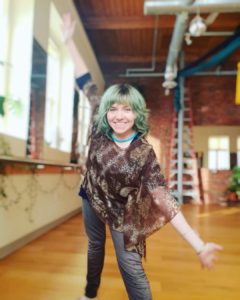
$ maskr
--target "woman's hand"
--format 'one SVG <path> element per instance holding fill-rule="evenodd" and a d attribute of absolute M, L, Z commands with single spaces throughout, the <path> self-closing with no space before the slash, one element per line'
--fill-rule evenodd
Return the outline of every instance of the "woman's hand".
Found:
<path fill-rule="evenodd" d="M 201 251 L 198 255 L 201 263 L 202 268 L 212 269 L 214 266 L 214 264 L 217 259 L 215 255 L 215 251 L 223 250 L 223 247 L 220 245 L 213 243 L 206 243 Z"/>
<path fill-rule="evenodd" d="M 72 17 L 70 13 L 67 13 L 63 14 L 62 18 L 61 31 L 62 29 L 63 42 L 66 43 L 73 37 L 75 29 L 76 23 L 76 21 L 72 19 Z"/>

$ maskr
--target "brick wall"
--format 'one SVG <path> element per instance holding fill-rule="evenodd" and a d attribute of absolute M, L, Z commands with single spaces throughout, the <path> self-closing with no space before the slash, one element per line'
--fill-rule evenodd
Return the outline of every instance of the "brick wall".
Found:
<path fill-rule="evenodd" d="M 193 77 L 187 81 L 190 88 L 192 97 L 193 109 L 194 121 L 194 125 L 215 125 L 219 126 L 236 125 L 240 125 L 240 105 L 236 105 L 235 102 L 236 80 L 235 76 L 225 76 L 227 77 L 219 76 L 220 77 L 209 76 L 207 77 L 199 76 L 197 77 Z"/>
<path fill-rule="evenodd" d="M 206 203 L 219 203 L 225 200 L 226 200 L 225 194 L 226 194 L 227 189 L 230 185 L 230 179 L 231 171 L 222 171 L 214 172 L 207 170 L 209 169 L 202 168 L 201 172 L 203 189 L 204 201 Z"/>

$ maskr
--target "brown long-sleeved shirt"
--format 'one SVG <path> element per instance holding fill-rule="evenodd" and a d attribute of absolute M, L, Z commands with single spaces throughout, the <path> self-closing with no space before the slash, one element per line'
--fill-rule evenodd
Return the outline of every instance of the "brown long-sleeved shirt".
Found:
<path fill-rule="evenodd" d="M 137 251 L 141 256 L 145 255 L 145 241 L 148 236 L 162 227 L 174 217 L 179 212 L 179 205 L 166 188 L 165 181 L 155 154 L 151 145 L 143 137 L 139 136 L 125 149 L 120 148 L 115 142 L 102 133 L 97 133 L 93 130 L 91 135 L 89 153 L 87 163 L 87 169 L 82 186 L 91 205 L 99 217 L 113 229 L 124 233 L 124 241 L 126 250 Z M 93 106 L 94 112 L 100 99 L 97 95 L 95 86 L 90 78 L 82 87 L 84 92 Z"/>

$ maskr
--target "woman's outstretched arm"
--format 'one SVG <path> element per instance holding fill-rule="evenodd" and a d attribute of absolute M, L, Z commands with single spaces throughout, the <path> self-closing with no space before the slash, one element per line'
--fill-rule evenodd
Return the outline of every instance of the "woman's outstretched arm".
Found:
<path fill-rule="evenodd" d="M 76 21 L 72 17 L 70 13 L 65 13 L 62 17 L 62 21 L 61 28 L 62 32 L 63 40 L 72 58 L 75 68 L 75 74 L 77 86 L 81 89 L 88 99 L 92 109 L 92 119 L 95 114 L 100 102 L 100 98 L 96 84 L 92 80 L 90 73 L 87 67 L 83 58 L 78 50 L 74 41 L 73 36 L 75 31 Z"/>
<path fill-rule="evenodd" d="M 75 74 L 76 78 L 80 77 L 89 72 L 89 71 L 82 57 L 77 48 L 73 39 L 73 37 L 75 30 L 76 22 L 72 17 L 70 13 L 65 13 L 62 17 L 62 21 L 61 28 L 63 37 L 63 41 L 68 49 L 69 52 L 73 60 L 75 67 Z"/>
<path fill-rule="evenodd" d="M 171 224 L 178 232 L 194 249 L 198 255 L 201 264 L 203 268 L 211 269 L 214 265 L 214 263 L 216 260 L 215 252 L 218 250 L 222 250 L 223 248 L 222 246 L 214 243 L 209 242 L 205 243 L 202 240 L 195 232 L 190 225 L 189 225 L 181 212 L 179 212 L 170 222 Z"/>

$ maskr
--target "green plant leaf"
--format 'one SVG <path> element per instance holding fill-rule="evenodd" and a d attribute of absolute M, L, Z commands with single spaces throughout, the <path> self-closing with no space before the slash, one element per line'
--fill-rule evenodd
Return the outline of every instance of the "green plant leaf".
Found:
<path fill-rule="evenodd" d="M 4 107 L 5 97 L 4 96 L 0 96 L 0 115 L 4 116 L 5 114 Z"/>
<path fill-rule="evenodd" d="M 9 98 L 8 103 L 9 110 L 13 112 L 16 116 L 20 116 L 21 115 L 23 106 L 21 100 L 17 99 L 10 99 Z"/>

